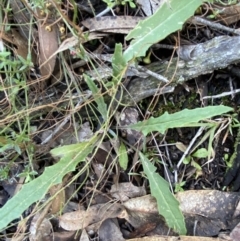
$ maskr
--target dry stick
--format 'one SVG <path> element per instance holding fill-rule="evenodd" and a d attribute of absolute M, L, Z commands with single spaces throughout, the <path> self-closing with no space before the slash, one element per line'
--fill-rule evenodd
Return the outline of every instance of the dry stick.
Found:
<path fill-rule="evenodd" d="M 233 80 L 230 76 L 229 78 L 229 85 L 230 89 L 232 92 L 231 97 L 232 95 L 232 100 L 235 96 L 233 84 Z"/>
<path fill-rule="evenodd" d="M 113 13 L 112 8 L 107 7 L 107 8 L 95 16 L 97 17 L 101 17 L 110 11 L 114 14 L 112 15 L 115 16 L 114 11 Z"/>
<path fill-rule="evenodd" d="M 193 17 L 192 17 L 189 21 L 196 24 L 201 24 L 206 25 L 213 28 L 229 32 L 230 33 L 237 34 L 235 35 L 240 35 L 240 34 L 239 30 L 238 30 L 231 28 L 225 26 L 221 24 L 212 22 L 207 20 L 200 17 L 195 16 Z"/>
<path fill-rule="evenodd" d="M 165 162 L 161 152 L 158 145 L 156 140 L 153 134 L 151 132 L 151 134 L 153 138 L 153 140 L 160 156 L 161 160 L 163 164 L 167 179 L 167 180 L 169 183 L 170 189 L 172 193 L 174 193 L 172 185 L 171 178 L 170 178 L 168 170 L 167 165 Z"/>
<path fill-rule="evenodd" d="M 171 86 L 173 87 L 179 84 L 182 84 L 188 80 L 195 78 L 201 75 L 211 73 L 215 70 L 225 68 L 232 64 L 240 62 L 240 36 L 236 36 L 232 37 L 228 36 L 220 36 L 212 39 L 212 40 L 199 44 L 195 45 L 195 48 L 191 50 L 191 60 L 185 60 L 174 58 L 170 62 L 162 62 L 164 63 L 158 61 L 147 66 L 147 68 L 156 73 L 164 74 L 165 79 L 173 79 L 171 83 L 168 87 Z M 127 87 L 128 92 L 123 92 L 122 103 L 125 104 L 133 104 L 133 101 L 131 100 L 130 95 L 134 95 L 134 99 L 137 103 L 144 98 L 148 97 L 155 94 L 158 89 L 159 91 L 159 85 L 163 88 L 163 83 L 151 76 L 147 78 L 136 78 L 130 81 Z M 176 67 L 177 65 L 177 71 L 175 74 Z M 185 48 L 185 45 L 180 48 Z M 138 92 L 138 95 L 134 94 Z"/>
<path fill-rule="evenodd" d="M 224 92 L 220 94 L 211 96 L 206 96 L 201 99 L 214 99 L 219 98 L 230 95 L 233 95 L 240 92 L 240 89 L 236 89 L 228 92 Z"/>
<path fill-rule="evenodd" d="M 86 95 L 84 98 L 79 97 L 81 98 L 80 99 L 75 107 L 74 111 L 65 117 L 61 124 L 55 128 L 55 129 L 46 139 L 41 142 L 41 145 L 43 145 L 49 142 L 61 129 L 70 119 L 72 114 L 76 112 L 77 108 L 81 105 L 83 101 L 89 98 L 92 94 L 92 92 L 90 91 L 85 91 Z"/>
<path fill-rule="evenodd" d="M 165 83 L 169 83 L 169 80 L 163 76 L 152 71 L 142 66 L 138 66 L 137 69 L 142 71 L 149 75 L 154 77 L 159 80 Z"/>
<path fill-rule="evenodd" d="M 195 142 L 197 138 L 201 135 L 205 128 L 205 126 L 201 126 L 203 127 L 200 127 L 198 131 L 190 143 L 188 147 L 182 156 L 177 165 L 177 169 L 175 171 L 174 169 L 175 177 L 175 181 L 177 184 L 177 171 L 182 163 L 185 157 L 188 155 L 191 148 Z"/>

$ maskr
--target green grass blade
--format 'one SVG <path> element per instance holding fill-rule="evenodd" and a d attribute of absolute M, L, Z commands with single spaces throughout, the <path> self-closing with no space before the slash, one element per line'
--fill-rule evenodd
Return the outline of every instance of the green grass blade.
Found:
<path fill-rule="evenodd" d="M 125 71 L 126 71 L 127 63 L 123 56 L 122 51 L 122 45 L 120 44 L 116 44 L 115 47 L 114 54 L 112 60 L 113 73 L 113 77 L 117 79 L 122 77 Z"/>
<path fill-rule="evenodd" d="M 168 114 L 168 112 L 165 112 L 162 116 L 155 118 L 151 118 L 147 120 L 131 125 L 129 127 L 135 130 L 140 131 L 145 135 L 153 131 L 157 131 L 163 134 L 167 129 L 171 128 L 175 128 L 195 126 L 201 126 L 201 123 L 197 123 L 202 120 L 206 120 L 208 118 L 226 113 L 233 110 L 232 108 L 226 106 L 220 105 L 218 106 L 210 106 L 202 108 L 198 108 L 190 110 L 186 109 L 180 111 L 173 114 Z"/>
<path fill-rule="evenodd" d="M 167 0 L 168 3 L 163 4 L 152 16 L 141 22 L 127 35 L 126 40 L 135 39 L 132 40 L 130 45 L 124 53 L 124 57 L 127 62 L 134 58 L 138 57 L 145 56 L 147 50 L 152 44 L 156 43 L 165 38 L 170 34 L 182 28 L 182 26 L 188 18 L 192 16 L 197 8 L 202 4 L 202 0 Z"/>
<path fill-rule="evenodd" d="M 185 224 L 184 217 L 179 207 L 179 203 L 174 196 L 170 191 L 168 182 L 155 172 L 156 168 L 140 151 L 139 155 L 143 166 L 144 172 L 147 176 L 150 184 L 151 194 L 153 196 L 156 198 L 159 212 L 164 218 L 166 222 L 167 225 L 178 233 L 182 235 L 186 234 L 186 228 Z"/>
<path fill-rule="evenodd" d="M 84 78 L 89 88 L 92 92 L 92 94 L 97 105 L 98 110 L 101 114 L 104 120 L 106 121 L 107 119 L 107 106 L 101 93 L 101 92 L 94 82 L 90 77 L 85 74 L 84 73 Z"/>
<path fill-rule="evenodd" d="M 42 175 L 41 175 L 32 181 L 28 183 L 23 185 L 22 189 L 3 206 L 0 210 L 0 231 L 4 228 L 12 221 L 20 216 L 30 205 L 44 197 L 44 196 L 48 191 L 50 187 L 57 184 L 62 182 L 62 178 L 68 173 L 75 170 L 77 163 L 85 161 L 85 159 L 93 149 L 97 138 L 92 138 L 90 141 L 56 148 L 51 151 L 51 154 L 55 157 L 61 157 L 60 161 L 54 165 L 46 168 Z"/>
<path fill-rule="evenodd" d="M 121 142 L 119 149 L 118 156 L 119 154 L 119 161 L 120 167 L 124 170 L 126 170 L 128 165 L 128 156 L 126 146 L 125 147 L 124 143 Z"/>

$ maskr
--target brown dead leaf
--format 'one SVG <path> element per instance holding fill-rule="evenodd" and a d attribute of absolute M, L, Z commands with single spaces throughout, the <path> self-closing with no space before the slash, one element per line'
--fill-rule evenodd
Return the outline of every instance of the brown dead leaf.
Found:
<path fill-rule="evenodd" d="M 51 214 L 55 214 L 61 211 L 62 210 L 65 203 L 65 190 L 63 189 L 62 188 L 63 185 L 62 184 L 58 184 L 51 187 L 49 191 L 51 196 L 54 196 L 54 198 L 52 202 L 51 209 Z"/>
<path fill-rule="evenodd" d="M 145 236 L 146 234 L 147 233 L 153 230 L 154 228 L 155 230 L 156 224 L 157 223 L 148 223 L 144 224 L 144 225 L 140 227 L 135 229 L 131 234 L 130 232 L 130 238 L 135 238 Z"/>
<path fill-rule="evenodd" d="M 28 49 L 28 43 L 19 33 L 16 29 L 11 29 L 11 34 L 9 33 L 4 32 L 0 31 L 0 37 L 4 40 L 15 45 L 14 51 L 16 55 L 18 55 L 25 59 L 27 59 L 29 47 Z M 31 53 L 32 61 L 35 65 L 36 63 L 36 56 L 34 52 Z"/>
<path fill-rule="evenodd" d="M 155 198 L 154 199 L 151 195 L 147 195 L 145 196 L 130 199 L 127 201 L 123 203 L 123 204 L 127 211 L 128 215 L 126 218 L 129 223 L 136 229 L 134 230 L 138 230 L 144 227 L 147 227 L 147 224 L 151 224 L 151 227 L 156 226 L 152 232 L 151 235 L 157 235 L 155 234 L 162 235 L 169 233 L 169 229 L 166 225 L 163 218 L 159 215 Z M 170 231 L 169 235 L 173 235 L 175 233 L 171 232 Z M 148 230 L 148 232 L 153 229 L 152 228 Z M 128 238 L 130 238 L 130 234 Z"/>
<path fill-rule="evenodd" d="M 39 44 L 39 62 L 41 74 L 44 79 L 48 79 L 51 75 L 54 69 L 56 60 L 56 55 L 53 54 L 58 50 L 58 43 L 57 32 L 58 30 L 57 25 L 52 25 L 54 26 L 49 27 L 50 24 L 47 22 L 44 24 L 39 24 L 38 28 Z M 46 86 L 46 82 L 42 81 L 40 86 L 41 90 L 44 90 Z"/>
<path fill-rule="evenodd" d="M 45 240 L 45 238 L 49 236 L 51 232 L 52 228 L 52 226 L 49 220 L 45 218 L 44 218 L 40 224 L 39 226 L 38 223 L 38 222 L 41 215 L 40 213 L 37 213 L 34 217 L 32 221 L 31 222 L 30 229 L 30 233 L 29 240 L 32 241 L 41 241 Z"/>
<path fill-rule="evenodd" d="M 215 236 L 219 234 L 220 230 L 224 230 L 231 229 L 237 225 L 240 221 L 240 217 L 234 217 L 235 210 L 240 198 L 236 193 L 229 193 L 213 190 L 194 190 L 178 193 L 176 196 L 180 203 L 180 207 L 185 217 L 187 230 L 189 235 L 204 236 Z M 156 234 L 163 235 L 166 230 L 162 221 L 163 220 L 158 213 L 157 204 L 155 199 L 149 195 L 141 197 L 133 198 L 123 203 L 128 213 L 128 220 L 133 227 L 137 228 L 146 223 L 157 221 L 157 228 L 151 233 L 152 235 Z"/>
<path fill-rule="evenodd" d="M 18 0 L 13 0 L 15 1 L 10 1 L 10 4 L 13 14 L 14 21 L 18 23 L 16 30 L 15 28 L 12 28 L 11 30 L 14 43 L 16 46 L 16 53 L 25 59 L 27 58 L 29 47 L 28 49 L 29 37 L 31 37 L 32 37 L 31 42 L 36 34 L 36 30 L 33 25 L 29 26 L 29 22 L 31 22 L 31 16 L 28 10 L 25 6 L 25 2 Z M 36 63 L 36 56 L 34 51 L 31 52 L 32 57 L 32 61 L 35 65 Z M 33 33 L 30 36 L 30 32 Z M 30 30 L 30 26 L 31 28 L 31 32 Z"/>
<path fill-rule="evenodd" d="M 78 236 L 75 231 L 64 231 L 60 232 L 55 232 L 50 235 L 49 239 L 43 241 L 74 241 L 72 240 L 77 241 Z"/>
<path fill-rule="evenodd" d="M 18 28 L 20 32 L 20 33 L 25 40 L 26 41 L 28 41 L 29 37 L 30 30 L 29 26 L 29 22 L 31 22 L 31 16 L 25 6 L 23 1 L 19 0 L 13 0 L 9 2 L 13 13 L 13 17 L 16 22 L 17 22 L 19 27 Z M 34 28 L 32 31 L 35 30 Z"/>
<path fill-rule="evenodd" d="M 181 142 L 176 142 L 176 144 L 175 144 L 177 149 L 184 153 L 187 149 L 186 145 L 185 145 Z"/>
<path fill-rule="evenodd" d="M 139 113 L 136 108 L 132 107 L 127 107 L 123 109 L 119 116 L 119 126 L 121 127 L 124 127 L 132 124 L 136 124 L 139 120 Z M 122 133 L 122 135 L 126 136 L 126 137 L 128 141 L 131 145 L 141 144 L 141 143 L 143 140 L 143 135 L 140 131 L 132 130 L 128 128 L 127 127 L 125 131 L 124 128 L 123 128 Z"/>
<path fill-rule="evenodd" d="M 106 32 L 115 33 L 119 33 L 126 34 L 131 30 L 137 25 L 139 21 L 145 19 L 144 17 L 130 16 L 104 16 L 106 17 L 101 17 L 93 18 L 82 21 L 82 24 L 90 30 L 91 32 L 96 31 Z"/>
<path fill-rule="evenodd" d="M 235 210 L 240 198 L 236 193 L 223 192 L 215 190 L 189 190 L 191 191 L 179 192 L 176 196 L 180 204 L 180 208 L 184 214 L 187 224 L 188 234 L 192 235 L 194 234 L 197 236 L 214 236 L 219 234 L 220 230 L 224 230 L 231 229 L 240 221 L 240 217 L 234 217 Z M 190 227 L 194 227 L 194 232 Z"/>
<path fill-rule="evenodd" d="M 240 19 L 240 7 L 239 5 L 223 6 L 225 7 L 218 5 L 213 5 L 213 12 L 218 13 L 216 16 L 216 19 L 220 20 L 222 22 L 227 25 L 229 25 L 236 22 Z"/>
<path fill-rule="evenodd" d="M 120 183 L 112 185 L 111 188 L 110 192 L 111 196 L 123 202 L 128 200 L 129 198 L 133 198 L 141 196 L 145 196 L 146 195 L 146 191 L 144 186 L 140 187 L 134 186 L 131 182 L 128 182 L 124 183 Z"/>
<path fill-rule="evenodd" d="M 123 204 L 126 209 L 133 211 L 138 211 L 148 213 L 158 213 L 157 202 L 156 204 L 156 199 L 150 195 L 146 195 L 146 196 L 139 197 L 130 199 Z"/>
<path fill-rule="evenodd" d="M 74 47 L 79 43 L 85 43 L 92 40 L 96 39 L 100 39 L 105 36 L 107 35 L 103 33 L 88 33 L 86 39 L 82 39 L 78 37 L 74 36 L 69 37 L 63 41 L 57 50 L 50 56 L 49 57 L 50 60 L 52 58 L 59 53 Z M 49 60 L 46 60 L 46 61 L 41 64 L 43 65 Z"/>
<path fill-rule="evenodd" d="M 120 230 L 118 223 L 116 219 L 106 219 L 101 225 L 98 232 L 99 234 L 99 240 L 110 241 L 116 240 L 118 241 L 122 241 L 126 240 L 124 239 L 121 231 Z"/>
<path fill-rule="evenodd" d="M 11 31 L 12 33 L 14 45 L 16 45 L 15 51 L 17 54 L 18 55 L 24 58 L 25 59 L 27 59 L 28 51 L 28 46 L 26 40 L 19 34 L 17 30 L 13 29 Z"/>
<path fill-rule="evenodd" d="M 238 202 L 239 202 L 239 196 L 234 193 L 228 193 L 215 190 L 189 190 L 191 191 L 180 192 L 175 195 L 180 203 L 180 207 L 182 211 L 186 214 L 197 214 L 202 216 L 211 218 L 216 219 L 221 219 L 228 220 L 232 219 L 234 213 Z"/>
<path fill-rule="evenodd" d="M 119 204 L 115 203 L 113 204 L 109 203 L 107 204 L 99 204 L 89 207 L 89 209 L 85 211 L 80 210 L 75 212 L 66 213 L 59 218 L 59 224 L 63 229 L 68 230 L 74 230 L 83 229 L 87 227 L 88 225 L 102 221 L 103 221 L 109 218 L 122 217 L 122 215 L 124 215 L 125 210 L 123 206 Z"/>

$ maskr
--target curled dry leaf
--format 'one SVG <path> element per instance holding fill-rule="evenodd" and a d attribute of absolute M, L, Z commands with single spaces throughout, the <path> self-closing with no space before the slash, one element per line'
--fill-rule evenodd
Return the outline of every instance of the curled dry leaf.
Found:
<path fill-rule="evenodd" d="M 107 34 L 101 33 L 88 33 L 88 35 L 85 39 L 80 41 L 80 38 L 76 37 L 77 36 L 72 36 L 66 39 L 62 42 L 57 50 L 53 53 L 52 54 L 49 58 L 50 59 L 59 53 L 72 48 L 76 46 L 79 42 L 83 43 L 96 39 L 100 39 L 106 35 Z"/>
<path fill-rule="evenodd" d="M 100 240 L 109 241 L 116 240 L 121 241 L 126 240 L 123 237 L 122 232 L 120 230 L 118 223 L 116 219 L 107 219 L 109 220 L 105 220 L 101 225 L 98 234 L 99 232 L 99 238 Z"/>
<path fill-rule="evenodd" d="M 147 213 L 158 213 L 157 202 L 156 204 L 156 199 L 150 195 L 146 195 L 146 196 L 139 197 L 130 199 L 123 204 L 126 209 L 133 211 L 139 211 Z"/>
<path fill-rule="evenodd" d="M 146 195 L 144 196 L 130 199 L 127 201 L 123 203 L 123 204 L 126 209 L 128 213 L 128 215 L 126 218 L 129 223 L 137 230 L 138 229 L 143 229 L 147 224 L 151 224 L 151 226 L 161 225 L 161 230 L 158 234 L 163 234 L 169 230 L 169 229 L 165 224 L 163 219 L 159 214 L 157 206 L 156 199 L 150 195 Z"/>
<path fill-rule="evenodd" d="M 119 204 L 115 203 L 113 204 L 109 203 L 107 204 L 99 204 L 89 207 L 89 209 L 85 211 L 78 211 L 74 212 L 66 213 L 59 218 L 59 224 L 63 229 L 68 230 L 74 230 L 83 229 L 87 227 L 89 225 L 98 222 L 103 221 L 109 218 L 121 217 L 122 218 L 125 214 L 125 210 L 123 206 Z"/>
<path fill-rule="evenodd" d="M 117 199 L 122 201 L 126 201 L 130 198 L 132 198 L 146 195 L 146 192 L 145 187 L 140 187 L 134 186 L 131 182 L 127 182 L 125 183 L 120 183 L 112 185 L 110 192 L 112 197 L 116 198 Z"/>
<path fill-rule="evenodd" d="M 57 32 L 58 30 L 56 25 L 52 25 L 50 29 L 49 27 L 49 23 L 44 23 L 46 24 L 39 24 L 38 28 L 39 44 L 39 53 L 40 51 L 39 58 L 39 62 L 41 74 L 44 79 L 46 79 L 50 77 L 54 69 L 56 60 L 56 55 L 54 55 L 58 48 L 58 43 Z M 43 91 L 46 85 L 43 82 L 41 87 Z"/>
<path fill-rule="evenodd" d="M 51 209 L 51 213 L 54 214 L 55 214 L 61 211 L 65 203 L 65 191 L 66 190 L 62 189 L 62 184 L 58 184 L 51 187 L 49 191 L 52 197 L 53 195 L 54 197 L 54 198 L 52 202 Z"/>

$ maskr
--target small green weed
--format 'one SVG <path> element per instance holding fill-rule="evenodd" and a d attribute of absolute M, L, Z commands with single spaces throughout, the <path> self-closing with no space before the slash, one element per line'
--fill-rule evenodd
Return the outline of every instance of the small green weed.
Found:
<path fill-rule="evenodd" d="M 106 3 L 109 8 L 112 8 L 117 5 L 126 5 L 128 3 L 131 8 L 135 8 L 136 6 L 134 2 L 134 0 L 101 0 Z"/>

